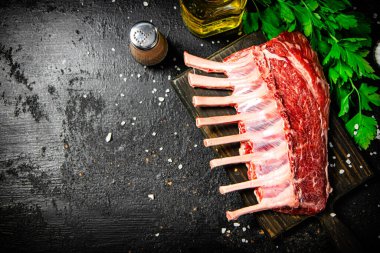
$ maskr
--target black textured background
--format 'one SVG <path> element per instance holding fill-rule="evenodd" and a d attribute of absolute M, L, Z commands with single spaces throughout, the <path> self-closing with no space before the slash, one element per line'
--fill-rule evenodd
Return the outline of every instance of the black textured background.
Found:
<path fill-rule="evenodd" d="M 334 248 L 328 236 L 316 220 L 311 219 L 273 241 L 269 240 L 257 224 L 254 214 L 239 218 L 240 227 L 236 227 L 225 219 L 225 209 L 242 207 L 241 199 L 237 193 L 220 196 L 217 186 L 229 183 L 223 169 L 210 172 L 207 162 L 215 155 L 208 149 L 203 147 L 201 134 L 172 89 L 169 80 L 184 70 L 182 52 L 186 50 L 200 56 L 207 56 L 224 46 L 234 38 L 214 38 L 202 40 L 191 35 L 182 24 L 178 1 L 145 0 L 150 4 L 144 8 L 143 0 L 133 1 L 110 0 L 96 1 L 75 0 L 65 1 L 34 0 L 8 1 L 0 0 L 0 252 L 70 252 L 74 251 L 95 252 L 192 252 L 197 251 L 222 252 L 333 252 Z M 342 199 L 336 207 L 338 215 L 368 249 L 380 247 L 380 222 L 379 139 L 363 154 L 376 172 L 375 177 Z M 139 20 L 151 20 L 169 40 L 169 55 L 163 63 L 151 68 L 144 68 L 133 60 L 128 51 L 128 33 L 132 25 Z M 379 40 L 380 20 L 376 13 L 380 8 L 374 7 L 374 1 L 355 1 L 354 6 L 367 14 L 372 23 L 374 40 Z M 108 144 L 104 138 L 110 131 L 114 136 Z M 221 228 L 227 228 L 231 233 L 222 235 Z M 155 200 L 148 199 L 148 194 L 154 194 Z M 159 96 L 165 99 L 159 106 Z M 247 239 L 249 243 L 242 243 L 242 239 Z"/>

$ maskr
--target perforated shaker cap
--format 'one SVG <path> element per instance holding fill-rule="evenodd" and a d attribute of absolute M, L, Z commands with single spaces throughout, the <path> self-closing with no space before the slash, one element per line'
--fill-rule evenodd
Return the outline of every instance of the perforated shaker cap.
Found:
<path fill-rule="evenodd" d="M 132 44 L 136 47 L 142 50 L 148 50 L 153 48 L 157 44 L 158 38 L 158 29 L 151 23 L 146 21 L 142 21 L 137 23 L 131 28 L 130 35 L 130 39 Z"/>

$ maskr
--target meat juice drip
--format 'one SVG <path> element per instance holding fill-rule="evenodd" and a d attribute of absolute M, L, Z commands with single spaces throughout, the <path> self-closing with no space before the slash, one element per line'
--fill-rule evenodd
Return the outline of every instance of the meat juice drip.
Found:
<path fill-rule="evenodd" d="M 183 20 L 188 29 L 195 35 L 201 38 L 207 37 L 232 30 L 239 27 L 241 23 L 247 1 L 248 0 L 180 0 L 181 12 Z"/>

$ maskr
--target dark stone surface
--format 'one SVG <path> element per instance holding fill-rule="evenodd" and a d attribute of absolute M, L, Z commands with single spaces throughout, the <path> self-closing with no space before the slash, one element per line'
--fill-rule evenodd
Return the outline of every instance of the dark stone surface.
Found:
<path fill-rule="evenodd" d="M 239 194 L 220 195 L 217 190 L 219 185 L 229 183 L 223 170 L 209 171 L 208 162 L 215 154 L 202 146 L 202 137 L 171 87 L 167 76 L 173 78 L 185 69 L 182 56 L 183 49 L 206 57 L 228 43 L 226 38 L 198 39 L 187 31 L 181 20 L 178 1 L 146 1 L 150 4 L 144 8 L 142 0 L 136 1 L 45 1 L 0 1 L 0 252 L 78 251 L 101 252 L 177 251 L 182 252 L 204 251 L 217 252 L 334 252 L 331 241 L 316 219 L 311 219 L 271 242 L 263 233 L 252 214 L 239 219 L 240 228 L 225 220 L 224 210 L 242 206 Z M 380 192 L 378 155 L 379 139 L 364 154 L 376 173 L 374 178 L 342 199 L 336 207 L 338 215 L 367 248 L 380 246 Z M 133 60 L 128 49 L 128 33 L 131 26 L 139 20 L 152 20 L 169 40 L 169 54 L 163 64 L 146 69 Z M 357 8 L 372 17 L 374 8 L 369 0 Z M 370 18 L 375 32 L 379 30 L 379 18 Z M 221 227 L 231 231 L 230 235 L 221 235 Z M 107 143 L 104 138 L 112 131 L 112 141 Z M 148 199 L 148 194 L 154 194 L 155 200 Z M 159 97 L 166 98 L 159 106 Z M 244 237 L 250 243 L 241 243 Z M 244 232 L 241 227 L 251 227 Z"/>

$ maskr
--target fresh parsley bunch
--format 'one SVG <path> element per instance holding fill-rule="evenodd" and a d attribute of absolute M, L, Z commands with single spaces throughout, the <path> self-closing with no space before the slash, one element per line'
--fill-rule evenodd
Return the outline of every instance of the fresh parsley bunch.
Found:
<path fill-rule="evenodd" d="M 371 141 L 376 138 L 377 124 L 376 118 L 364 115 L 363 111 L 371 111 L 373 105 L 380 106 L 380 96 L 377 92 L 378 87 L 370 86 L 365 83 L 361 83 L 357 86 L 361 79 L 366 78 L 378 80 L 379 78 L 365 58 L 369 53 L 369 48 L 372 43 L 370 36 L 370 24 L 358 13 L 348 12 L 347 8 L 351 6 L 349 0 L 257 0 L 253 2 L 257 11 L 245 13 L 243 17 L 243 30 L 247 34 L 261 29 L 268 39 L 275 37 L 283 31 L 301 31 L 307 36 L 314 50 L 318 53 L 326 75 L 331 85 L 330 89 L 340 109 L 338 116 L 343 119 L 347 130 L 361 148 L 367 149 Z"/>

